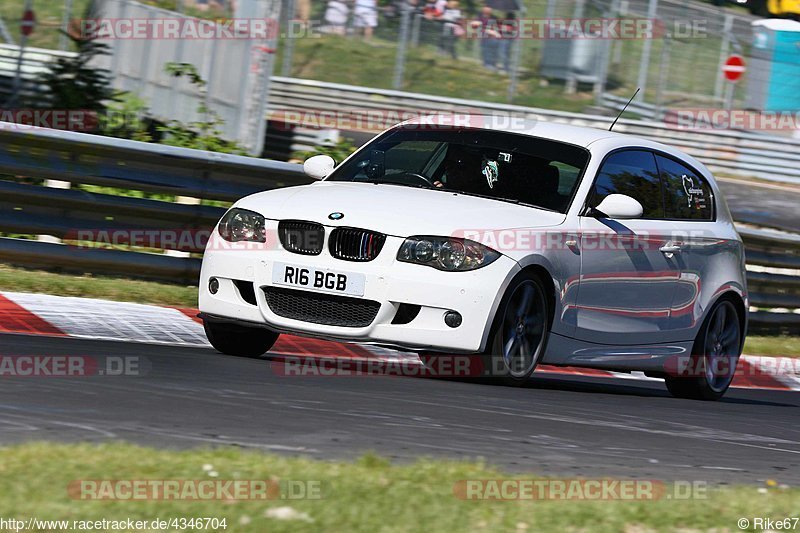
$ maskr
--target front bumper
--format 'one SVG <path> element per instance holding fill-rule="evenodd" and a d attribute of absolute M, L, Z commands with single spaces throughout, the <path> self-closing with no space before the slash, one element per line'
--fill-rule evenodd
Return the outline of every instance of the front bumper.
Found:
<path fill-rule="evenodd" d="M 482 349 L 496 307 L 506 285 L 519 270 L 518 264 L 504 255 L 488 266 L 470 272 L 444 272 L 425 266 L 396 261 L 395 256 L 404 239 L 388 236 L 378 258 L 368 262 L 351 262 L 332 257 L 325 246 L 319 256 L 302 255 L 288 252 L 279 245 L 235 246 L 222 240 L 215 231 L 205 252 L 200 276 L 199 309 L 205 315 L 261 324 L 275 330 L 336 340 L 375 343 L 417 350 L 475 352 Z M 275 262 L 305 267 L 364 274 L 366 279 L 362 298 L 378 302 L 380 306 L 374 320 L 367 327 L 344 327 L 319 324 L 278 316 L 270 308 L 262 288 L 273 286 L 272 269 Z M 406 324 L 392 324 L 401 304 L 419 305 L 420 310 L 416 317 Z M 246 302 L 233 280 L 254 284 L 255 305 Z M 444 323 L 444 314 L 452 309 L 464 317 L 460 326 L 453 329 Z M 219 279 L 219 291 L 211 295 L 208 286 L 211 277 Z"/>

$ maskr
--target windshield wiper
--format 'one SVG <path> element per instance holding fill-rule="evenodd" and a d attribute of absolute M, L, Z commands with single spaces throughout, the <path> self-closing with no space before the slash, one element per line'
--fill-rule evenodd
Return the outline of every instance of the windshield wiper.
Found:
<path fill-rule="evenodd" d="M 376 179 L 378 180 L 368 180 L 367 183 L 371 183 L 376 185 L 381 184 L 385 184 L 401 186 L 414 188 L 425 189 L 434 189 L 434 187 L 421 185 L 397 182 L 398 181 Z"/>
<path fill-rule="evenodd" d="M 443 188 L 442 190 L 457 194 L 461 194 L 471 196 L 488 199 L 501 201 L 511 203 L 518 204 L 523 203 L 519 200 L 511 198 L 507 198 L 488 195 L 477 193 L 463 191 L 457 190 L 450 190 Z"/>
<path fill-rule="evenodd" d="M 499 197 L 477 193 L 453 190 L 449 190 L 448 192 L 465 195 L 488 199 L 501 201 L 535 208 L 557 213 L 561 213 L 559 211 L 534 204 L 523 202 L 517 199 L 509 198 Z M 447 191 L 447 189 L 438 189 L 443 190 Z"/>

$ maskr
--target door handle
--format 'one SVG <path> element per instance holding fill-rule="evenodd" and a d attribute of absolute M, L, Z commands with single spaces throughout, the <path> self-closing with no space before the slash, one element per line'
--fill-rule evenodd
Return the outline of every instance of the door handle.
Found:
<path fill-rule="evenodd" d="M 681 246 L 674 244 L 668 244 L 659 248 L 659 251 L 665 254 L 670 254 L 679 253 L 681 250 Z"/>

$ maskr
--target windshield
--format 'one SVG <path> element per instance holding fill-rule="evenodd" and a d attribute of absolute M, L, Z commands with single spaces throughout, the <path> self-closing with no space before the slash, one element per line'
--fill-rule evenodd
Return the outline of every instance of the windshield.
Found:
<path fill-rule="evenodd" d="M 524 135 L 494 131 L 470 129 L 416 129 L 398 128 L 381 135 L 326 178 L 331 181 L 382 183 L 435 189 L 525 204 L 565 213 L 589 157 L 585 149 L 564 143 Z"/>

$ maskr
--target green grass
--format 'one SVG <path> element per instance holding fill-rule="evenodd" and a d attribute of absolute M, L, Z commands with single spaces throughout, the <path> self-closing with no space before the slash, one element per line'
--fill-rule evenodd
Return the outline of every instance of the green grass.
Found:
<path fill-rule="evenodd" d="M 463 501 L 454 496 L 453 485 L 460 480 L 512 478 L 482 463 L 423 460 L 399 466 L 370 454 L 353 463 L 295 458 L 231 449 L 176 451 L 155 450 L 121 443 L 98 445 L 30 444 L 0 448 L 0 503 L 4 518 L 68 519 L 149 520 L 174 517 L 212 517 L 227 520 L 227 532 L 328 531 L 598 531 L 609 532 L 699 530 L 737 531 L 737 518 L 758 516 L 777 517 L 798 516 L 799 489 L 755 487 L 708 488 L 707 498 L 682 500 L 568 501 Z M 72 480 L 127 480 L 131 479 L 212 480 L 202 465 L 209 465 L 220 479 L 295 481 L 319 484 L 321 498 L 254 501 L 87 501 L 70 499 L 66 488 Z M 267 517 L 268 509 L 287 506 L 303 517 L 292 521 Z M 533 479 L 533 475 L 521 475 L 514 478 Z"/>
<path fill-rule="evenodd" d="M 33 7 L 38 23 L 28 41 L 28 46 L 35 47 L 57 49 L 59 45 L 60 31 L 64 9 L 65 0 L 34 0 Z M 19 22 L 24 11 L 25 0 L 4 0 L 0 5 L 0 13 L 16 43 L 20 43 L 21 38 Z M 72 18 L 80 18 L 90 0 L 73 0 Z"/>
<path fill-rule="evenodd" d="M 394 42 L 374 39 L 369 45 L 358 39 L 335 36 L 325 36 L 321 38 L 298 39 L 295 43 L 292 76 L 330 82 L 388 89 L 392 89 L 396 49 Z M 430 45 L 409 50 L 406 60 L 403 90 L 422 93 L 494 102 L 507 102 L 508 76 L 486 70 L 466 51 L 462 51 L 462 58 L 454 61 L 449 57 L 442 56 Z M 588 92 L 566 95 L 562 84 L 541 85 L 539 77 L 527 71 L 520 78 L 514 104 L 578 112 L 595 102 L 593 95 Z M 281 68 L 279 63 L 274 71 L 280 74 Z M 461 42 L 461 46 L 466 47 L 469 43 Z"/>
<path fill-rule="evenodd" d="M 33 7 L 37 21 L 34 31 L 29 38 L 27 45 L 32 47 L 58 49 L 60 42 L 60 33 L 66 0 L 33 0 Z M 4 0 L 0 5 L 0 16 L 5 22 L 11 35 L 17 44 L 21 42 L 20 20 L 24 11 L 25 0 Z M 72 0 L 71 20 L 80 19 L 84 14 L 91 0 Z M 174 10 L 176 5 L 176 0 L 144 0 L 140 2 L 162 8 Z M 191 7 L 187 7 L 186 14 L 202 18 L 212 18 L 216 16 L 225 16 L 225 12 L 201 12 Z"/>
<path fill-rule="evenodd" d="M 744 353 L 751 355 L 774 356 L 800 357 L 800 338 L 788 336 L 778 336 L 774 337 L 762 336 L 748 336 L 744 348 Z"/>
<path fill-rule="evenodd" d="M 43 293 L 64 296 L 72 296 L 183 307 L 197 307 L 197 288 L 193 286 L 188 287 L 152 282 L 110 277 L 85 275 L 81 276 L 24 269 L 0 264 L 0 291 Z"/>
<path fill-rule="evenodd" d="M 393 88 L 393 77 L 399 30 L 397 21 L 382 18 L 374 39 L 369 44 L 357 37 L 344 38 L 330 35 L 295 39 L 292 76 L 368 87 Z M 423 34 L 420 46 L 407 48 L 403 90 L 495 102 L 508 102 L 509 77 L 488 71 L 479 63 L 479 44 L 476 40 L 462 39 L 458 41 L 459 60 L 440 56 L 436 49 L 439 32 L 438 26 L 425 27 L 430 33 L 427 37 Z M 695 93 L 712 94 L 718 68 L 720 40 L 715 36 L 672 42 L 666 69 L 662 69 L 662 39 L 653 41 L 648 79 L 647 101 L 654 102 L 661 70 L 665 70 L 664 76 L 669 94 L 663 94 L 663 105 L 683 106 L 700 104 L 685 95 Z M 521 44 L 521 73 L 513 103 L 528 106 L 579 112 L 594 103 L 594 96 L 586 87 L 576 94 L 565 94 L 563 83 L 548 83 L 536 74 L 546 43 L 543 39 L 522 39 Z M 622 96 L 629 96 L 635 86 L 643 41 L 631 39 L 615 41 L 612 46 L 621 50 L 611 57 L 620 57 L 620 64 L 610 64 L 609 89 Z M 39 24 L 29 42 L 30 46 L 57 48 L 64 0 L 37 0 L 35 7 Z M 19 38 L 19 20 L 25 0 L 10 0 L 0 5 L 0 13 L 15 38 Z M 547 2 L 543 0 L 526 0 L 527 17 L 540 18 L 545 16 Z M 573 9 L 570 4 L 557 5 L 556 17 L 571 17 Z M 80 17 L 89 0 L 74 0 L 73 17 Z M 322 21 L 325 5 L 321 3 L 315 5 L 311 18 Z M 276 60 L 275 74 L 282 73 L 283 46 L 282 42 Z M 154 0 L 146 3 L 169 8 L 175 3 L 171 0 Z M 589 5 L 586 17 L 601 16 L 600 12 Z M 707 76 L 685 76 L 686 72 L 715 73 Z M 191 12 L 195 16 L 212 17 L 213 13 Z"/>

